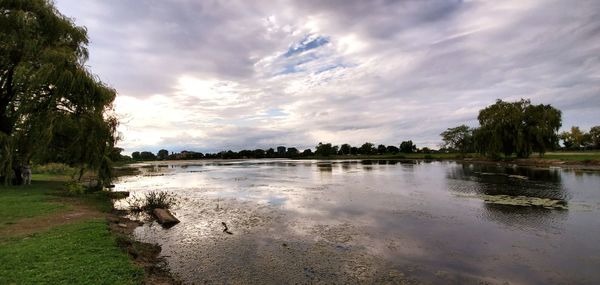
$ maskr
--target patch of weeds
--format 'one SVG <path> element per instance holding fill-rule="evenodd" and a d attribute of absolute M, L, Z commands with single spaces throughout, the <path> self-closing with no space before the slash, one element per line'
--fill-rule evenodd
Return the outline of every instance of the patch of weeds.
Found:
<path fill-rule="evenodd" d="M 33 165 L 32 169 L 32 173 L 35 174 L 43 174 L 66 175 L 72 175 L 78 171 L 74 168 L 62 163 L 47 163 L 49 164 L 39 165 Z"/>
<path fill-rule="evenodd" d="M 73 195 L 78 195 L 82 194 L 86 192 L 86 188 L 82 185 L 76 181 L 73 180 L 66 183 L 65 184 L 65 189 L 66 189 L 68 194 Z"/>
<path fill-rule="evenodd" d="M 128 202 L 130 211 L 137 213 L 143 212 L 150 213 L 155 209 L 160 208 L 165 209 L 169 209 L 175 206 L 178 202 L 175 194 L 170 192 L 158 191 L 150 191 L 152 192 L 145 193 L 143 197 L 137 196 L 132 196 Z"/>

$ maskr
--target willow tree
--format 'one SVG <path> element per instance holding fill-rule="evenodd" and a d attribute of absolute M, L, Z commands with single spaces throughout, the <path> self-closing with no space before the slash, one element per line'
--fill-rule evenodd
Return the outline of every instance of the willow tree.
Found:
<path fill-rule="evenodd" d="M 19 179 L 19 165 L 34 160 L 42 162 L 47 161 L 58 161 L 96 170 L 102 182 L 108 182 L 110 178 L 110 162 L 108 155 L 115 144 L 117 120 L 113 114 L 112 103 L 117 93 L 88 71 L 84 64 L 88 58 L 87 44 L 88 38 L 85 28 L 76 26 L 70 19 L 60 14 L 51 2 L 46 0 L 0 0 L 0 175 L 6 184 L 13 178 Z"/>
<path fill-rule="evenodd" d="M 478 151 L 491 156 L 498 156 L 501 152 L 506 157 L 510 156 L 514 153 L 519 157 L 528 157 L 532 152 L 536 151 L 542 154 L 548 150 L 557 146 L 558 140 L 557 132 L 561 125 L 561 111 L 554 108 L 550 105 L 531 105 L 530 100 L 522 100 L 514 102 L 507 102 L 499 100 L 494 104 L 483 109 L 479 113 L 478 119 L 480 124 L 479 128 L 475 130 L 474 137 Z"/>

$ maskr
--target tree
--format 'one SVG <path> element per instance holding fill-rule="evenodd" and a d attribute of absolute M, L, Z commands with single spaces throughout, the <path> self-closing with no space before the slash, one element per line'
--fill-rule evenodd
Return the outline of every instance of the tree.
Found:
<path fill-rule="evenodd" d="M 142 151 L 140 154 L 140 159 L 143 160 L 155 160 L 156 158 L 156 154 L 155 156 L 152 152 L 146 151 Z"/>
<path fill-rule="evenodd" d="M 266 152 L 266 157 L 271 158 L 275 157 L 275 150 L 273 148 L 269 148 Z"/>
<path fill-rule="evenodd" d="M 339 153 L 341 155 L 348 155 L 350 154 L 351 146 L 348 144 L 343 144 L 340 146 Z"/>
<path fill-rule="evenodd" d="M 310 149 L 306 149 L 302 152 L 302 156 L 306 157 L 308 156 L 312 156 L 313 154 L 312 150 Z"/>
<path fill-rule="evenodd" d="M 82 174 L 84 168 L 95 170 L 101 183 L 108 184 L 112 176 L 110 172 L 111 161 L 110 157 L 117 139 L 116 129 L 118 122 L 112 111 L 112 103 L 116 95 L 115 91 L 100 81 L 86 69 L 85 65 L 88 55 L 87 46 L 88 40 L 85 28 L 75 26 L 71 20 L 61 15 L 49 0 L 31 0 L 29 1 L 0 1 L 0 105 L 0 176 L 9 184 L 13 175 L 19 180 L 18 165 L 33 160 L 38 162 L 57 161 L 80 167 Z"/>
<path fill-rule="evenodd" d="M 533 151 L 537 151 L 543 154 L 547 149 L 552 148 L 557 144 L 558 138 L 556 133 L 561 125 L 561 112 L 549 105 L 531 105 L 530 101 L 522 99 L 520 101 L 512 102 L 505 102 L 501 100 L 497 100 L 495 104 L 480 110 L 478 118 L 480 126 L 474 133 L 474 137 L 478 151 L 493 157 L 497 157 L 501 152 L 506 157 L 510 157 L 513 153 L 520 157 L 528 157 Z"/>
<path fill-rule="evenodd" d="M 138 151 L 136 151 L 131 154 L 133 155 L 131 155 L 133 160 L 141 160 L 140 152 Z"/>
<path fill-rule="evenodd" d="M 315 155 L 320 156 L 328 156 L 337 154 L 338 150 L 338 147 L 336 146 L 332 146 L 332 144 L 330 143 L 324 144 L 321 142 L 319 142 L 319 143 L 316 147 Z"/>
<path fill-rule="evenodd" d="M 264 158 L 265 156 L 265 151 L 262 149 L 255 149 L 253 152 L 255 158 Z"/>
<path fill-rule="evenodd" d="M 582 132 L 578 126 L 572 126 L 570 131 L 565 131 L 560 134 L 560 138 L 563 142 L 563 145 L 568 149 L 579 149 L 585 146 L 592 137 L 586 134 L 587 133 Z"/>
<path fill-rule="evenodd" d="M 400 147 L 400 152 L 405 153 L 411 153 L 416 152 L 417 148 L 412 141 L 413 140 L 408 140 L 410 141 L 405 141 L 401 142 Z"/>
<path fill-rule="evenodd" d="M 289 157 L 296 157 L 300 154 L 299 153 L 298 149 L 294 147 L 291 147 L 287 149 L 286 156 Z"/>
<path fill-rule="evenodd" d="M 380 154 L 385 154 L 387 151 L 387 149 L 385 145 L 381 144 L 379 145 L 378 145 L 377 149 L 377 153 Z"/>
<path fill-rule="evenodd" d="M 533 151 L 537 152 L 542 155 L 549 149 L 555 149 L 558 145 L 559 138 L 558 137 L 557 132 L 561 125 L 561 112 L 549 105 L 539 104 L 541 105 L 527 105 L 524 111 L 523 118 L 525 141 L 526 141 L 525 150 L 520 152 L 526 157 Z"/>
<path fill-rule="evenodd" d="M 375 151 L 374 144 L 369 142 L 365 142 L 359 149 L 359 153 L 365 155 L 369 155 L 375 153 Z"/>
<path fill-rule="evenodd" d="M 169 151 L 165 149 L 162 149 L 158 151 L 157 156 L 158 159 L 163 160 L 167 159 L 169 155 Z"/>
<path fill-rule="evenodd" d="M 395 146 L 387 146 L 386 148 L 386 152 L 390 153 L 395 154 L 399 152 L 399 148 Z"/>
<path fill-rule="evenodd" d="M 595 126 L 591 128 L 589 132 L 590 140 L 594 148 L 599 149 L 600 149 L 600 126 Z"/>
<path fill-rule="evenodd" d="M 473 145 L 473 129 L 465 125 L 461 125 L 457 127 L 449 128 L 440 134 L 442 137 L 443 142 L 442 147 L 450 150 L 462 153 L 472 152 L 474 148 Z"/>

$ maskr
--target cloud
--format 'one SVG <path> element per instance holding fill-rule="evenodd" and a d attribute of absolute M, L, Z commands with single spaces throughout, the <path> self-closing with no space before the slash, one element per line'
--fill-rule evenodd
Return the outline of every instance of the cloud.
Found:
<path fill-rule="evenodd" d="M 477 111 L 499 99 L 531 98 L 534 103 L 551 104 L 563 110 L 563 126 L 579 125 L 585 129 L 600 124 L 600 89 L 600 3 L 596 1 L 426 1 L 314 1 L 216 2 L 180 0 L 174 2 L 121 0 L 87 1 L 85 6 L 74 0 L 56 0 L 59 10 L 87 27 L 91 39 L 89 64 L 93 72 L 120 92 L 115 106 L 124 119 L 121 128 L 125 139 L 119 144 L 128 151 L 165 148 L 175 151 L 186 149 L 209 151 L 277 146 L 313 147 L 319 141 L 360 144 L 366 141 L 395 145 L 410 138 L 420 146 L 437 146 L 442 130 L 464 123 L 476 125 Z"/>

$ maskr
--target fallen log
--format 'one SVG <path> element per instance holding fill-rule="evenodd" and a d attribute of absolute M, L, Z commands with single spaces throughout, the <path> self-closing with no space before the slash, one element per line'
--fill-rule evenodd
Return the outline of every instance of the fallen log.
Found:
<path fill-rule="evenodd" d="M 171 226 L 176 224 L 180 222 L 179 220 L 166 209 L 159 208 L 155 208 L 152 213 L 157 219 L 158 223 L 164 226 Z"/>

